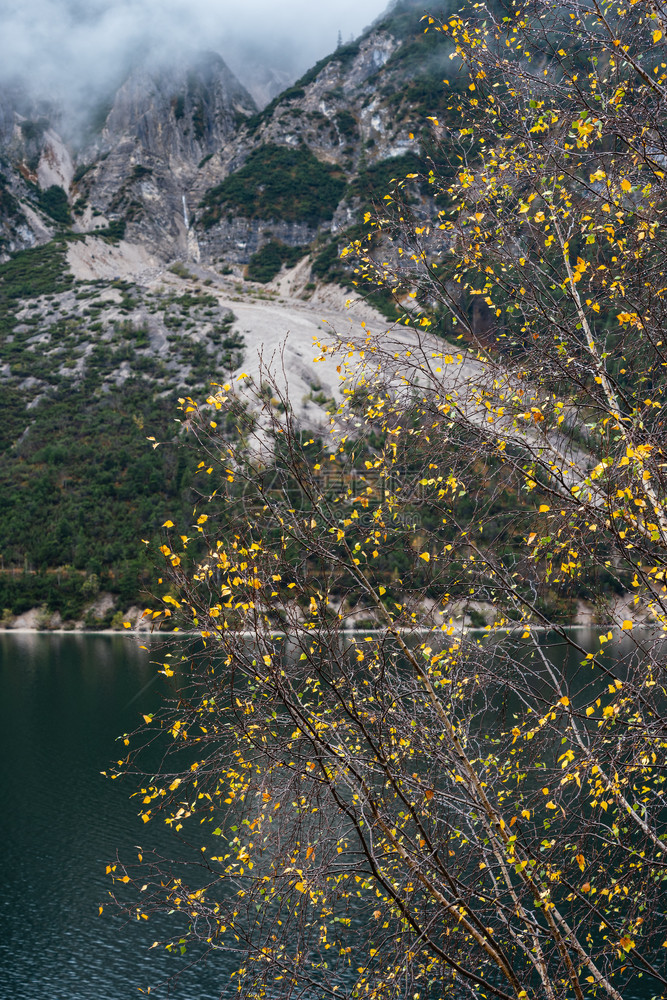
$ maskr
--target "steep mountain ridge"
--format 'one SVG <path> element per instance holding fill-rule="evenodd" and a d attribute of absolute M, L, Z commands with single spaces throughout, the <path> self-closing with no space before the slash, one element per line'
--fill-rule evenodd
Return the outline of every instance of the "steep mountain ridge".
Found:
<path fill-rule="evenodd" d="M 412 1 L 394 4 L 358 40 L 335 50 L 240 128 L 229 144 L 214 154 L 197 175 L 192 198 L 200 205 L 194 223 L 203 259 L 215 259 L 218 254 L 237 266 L 244 266 L 269 242 L 277 241 L 290 247 L 316 249 L 357 223 L 370 197 L 384 194 L 390 177 L 418 170 L 431 141 L 425 116 L 440 112 L 448 101 L 442 82 L 445 68 L 452 86 L 456 86 L 456 73 L 449 59 L 451 44 L 441 35 L 422 31 L 420 5 Z M 309 162 L 305 150 L 322 165 L 321 183 L 326 184 L 326 168 L 335 168 L 345 181 L 332 212 L 328 202 L 317 217 L 297 218 L 307 180 L 303 173 Z M 275 154 L 273 167 L 264 156 L 262 175 L 249 169 L 265 150 L 291 149 L 291 163 Z M 272 180 L 282 196 L 270 207 L 262 194 Z M 234 176 L 242 181 L 245 191 L 243 204 L 233 198 Z"/>
<path fill-rule="evenodd" d="M 245 264 L 269 238 L 277 238 L 291 246 L 308 245 L 318 234 L 339 228 L 342 221 L 349 219 L 349 207 L 344 201 L 346 190 L 361 165 L 418 148 L 405 129 L 386 128 L 386 108 L 364 103 L 374 88 L 370 81 L 381 71 L 401 43 L 389 33 L 378 29 L 356 44 L 340 49 L 315 73 L 299 81 L 243 126 L 230 144 L 215 154 L 196 179 L 193 195 L 200 208 L 196 222 L 200 246 L 209 259 L 221 253 L 236 264 Z M 265 205 L 247 215 L 240 205 L 239 211 L 223 212 L 216 219 L 215 206 L 225 179 L 243 169 L 244 165 L 263 148 L 268 149 L 286 148 L 292 151 L 292 166 L 276 163 L 279 185 L 288 187 L 283 204 Z M 336 167 L 345 182 L 331 211 L 326 210 L 310 219 L 305 227 L 302 219 L 292 217 L 303 196 L 302 175 L 299 160 L 305 161 L 304 150 L 308 150 L 319 163 Z M 334 221 L 337 212 L 341 220 Z"/>
<path fill-rule="evenodd" d="M 201 53 L 193 60 L 184 60 L 167 68 L 142 68 L 135 70 L 117 93 L 98 141 L 82 152 L 79 161 L 89 167 L 77 186 L 77 198 L 96 212 L 110 219 L 121 219 L 133 224 L 136 234 L 167 257 L 187 248 L 186 230 L 187 204 L 199 163 L 231 140 L 240 122 L 256 111 L 255 103 L 217 53 Z"/>
<path fill-rule="evenodd" d="M 46 181 L 49 174 L 57 172 L 61 186 L 70 184 L 73 171 L 70 172 L 71 156 L 65 151 L 57 133 L 52 126 L 57 120 L 57 111 L 46 102 L 38 102 L 31 98 L 22 86 L 6 84 L 0 88 L 0 261 L 6 255 L 52 238 L 53 230 L 50 221 L 40 209 L 37 203 L 40 187 L 40 164 L 42 178 Z M 62 159 L 61 168 L 53 172 L 52 165 Z"/>
<path fill-rule="evenodd" d="M 30 99 L 21 87 L 5 87 L 0 93 L 0 193 L 1 256 L 45 241 L 52 233 L 52 221 L 80 232 L 104 228 L 112 221 L 123 225 L 141 220 L 143 224 L 135 226 L 135 238 L 147 241 L 167 259 L 188 249 L 182 197 L 188 198 L 200 162 L 229 141 L 241 122 L 257 112 L 256 104 L 219 55 L 210 52 L 186 55 L 167 66 L 149 63 L 133 70 L 107 106 L 102 105 L 85 128 L 69 142 L 62 138 L 64 124 L 58 107 Z"/>
<path fill-rule="evenodd" d="M 424 146 L 424 117 L 443 101 L 441 80 L 448 53 L 447 41 L 422 31 L 419 5 L 412 0 L 394 5 L 356 41 L 335 50 L 259 111 L 250 95 L 219 56 L 213 53 L 186 54 L 169 67 L 148 63 L 133 70 L 106 107 L 101 105 L 76 148 L 63 140 L 58 110 L 51 106 L 31 104 L 23 93 L 0 93 L 0 215 L 5 254 L 46 240 L 54 222 L 65 225 L 72 210 L 74 231 L 92 231 L 114 224 L 167 260 L 175 256 L 214 259 L 224 256 L 228 264 L 242 266 L 266 243 L 275 239 L 292 247 L 307 246 L 324 234 L 338 232 L 353 223 L 365 174 L 386 161 L 418 157 Z M 307 149 L 320 164 L 336 167 L 345 183 L 333 211 L 305 220 L 292 217 L 282 208 L 244 213 L 242 205 L 215 214 L 217 190 L 262 148 Z M 298 153 L 287 172 L 278 164 L 277 182 L 290 187 L 293 202 L 300 199 Z M 248 182 L 260 188 L 262 182 L 249 176 Z M 52 191 L 46 202 L 38 193 Z"/>

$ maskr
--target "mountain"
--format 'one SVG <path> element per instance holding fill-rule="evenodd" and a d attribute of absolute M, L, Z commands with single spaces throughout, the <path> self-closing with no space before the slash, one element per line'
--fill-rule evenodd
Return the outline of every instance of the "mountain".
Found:
<path fill-rule="evenodd" d="M 67 195 L 74 173 L 72 155 L 58 133 L 59 111 L 46 101 L 38 101 L 30 97 L 19 84 L 0 87 L 0 259 L 5 255 L 49 239 L 53 234 L 53 211 L 64 221 L 68 219 Z M 53 204 L 43 193 L 53 186 L 58 188 Z"/>
<path fill-rule="evenodd" d="M 241 123 L 256 111 L 254 101 L 219 56 L 213 53 L 201 53 L 196 59 L 165 67 L 136 69 L 118 91 L 99 135 L 79 156 L 80 174 L 76 184 L 74 210 L 79 213 L 83 226 L 94 215 L 131 222 L 136 233 L 167 257 L 187 248 L 187 203 L 200 164 L 231 140 Z"/>
<path fill-rule="evenodd" d="M 373 195 L 392 176 L 414 169 L 424 150 L 425 118 L 444 103 L 442 76 L 446 64 L 450 73 L 449 46 L 442 36 L 423 33 L 418 3 L 396 4 L 356 41 L 338 48 L 241 126 L 234 140 L 216 153 L 197 176 L 195 192 L 200 208 L 196 221 L 202 252 L 210 257 L 222 252 L 245 264 L 265 240 L 265 229 L 291 246 L 309 244 L 318 234 L 339 232 L 357 219 L 360 201 Z M 314 191 L 323 186 L 321 201 L 306 212 L 301 204 L 309 170 Z M 284 192 L 277 205 L 261 195 L 275 173 L 275 185 Z M 337 177 L 345 182 L 334 191 L 328 181 Z M 256 182 L 261 171 L 262 187 Z"/>
<path fill-rule="evenodd" d="M 251 48 L 235 53 L 234 72 L 244 84 L 251 95 L 258 109 L 262 109 L 293 83 L 295 76 L 286 70 L 277 68 L 271 65 L 261 53 L 255 53 Z"/>
<path fill-rule="evenodd" d="M 92 231 L 113 225 L 167 261 L 175 256 L 226 260 L 229 265 L 245 265 L 265 243 L 275 240 L 294 248 L 307 246 L 325 233 L 338 233 L 355 220 L 362 196 L 369 197 L 396 172 L 414 170 L 425 147 L 424 119 L 442 103 L 442 67 L 451 73 L 446 40 L 421 28 L 419 3 L 408 0 L 394 5 L 355 42 L 339 47 L 261 109 L 216 53 L 191 54 L 170 65 L 137 65 L 110 101 L 101 103 L 76 143 L 63 141 L 57 108 L 30 104 L 23 94 L 0 94 L 0 207 L 5 253 L 43 241 L 53 232 L 52 220 L 64 225 L 71 210 L 74 231 Z M 257 92 L 276 83 L 270 69 L 257 67 Z M 281 198 L 271 200 L 277 187 Z"/>
<path fill-rule="evenodd" d="M 118 224 L 135 223 L 136 235 L 157 247 L 165 259 L 188 249 L 182 197 L 189 195 L 200 162 L 229 141 L 241 122 L 258 111 L 255 102 L 216 53 L 199 53 L 167 66 L 147 65 L 135 68 L 109 102 L 101 104 L 74 143 L 64 140 L 59 108 L 30 100 L 22 89 L 8 87 L 0 92 L 0 194 L 1 254 L 42 242 L 53 234 L 53 222 L 84 232 L 106 227 L 110 221 Z"/>
<path fill-rule="evenodd" d="M 211 378 L 261 378 L 258 355 L 287 372 L 291 406 L 304 426 L 323 434 L 339 391 L 334 361 L 314 365 L 312 344 L 325 322 L 341 333 L 361 320 L 380 333 L 387 321 L 354 293 L 337 254 L 373 199 L 381 200 L 391 178 L 419 169 L 429 148 L 424 119 L 442 106 L 442 65 L 449 64 L 447 42 L 421 30 L 419 3 L 396 4 L 355 42 L 337 49 L 260 110 L 219 55 L 199 52 L 167 67 L 149 62 L 134 67 L 118 90 L 75 132 L 57 107 L 7 85 L 0 93 L 0 376 L 3 420 L 0 426 L 0 609 L 6 622 L 85 622 L 98 627 L 137 613 L 152 567 L 141 539 L 158 539 L 163 521 L 191 516 L 194 459 L 175 420 L 177 396 L 203 391 Z M 229 435 L 246 435 L 254 420 L 239 403 L 238 419 L 228 429 Z M 391 314 L 390 302 L 374 303 Z"/>

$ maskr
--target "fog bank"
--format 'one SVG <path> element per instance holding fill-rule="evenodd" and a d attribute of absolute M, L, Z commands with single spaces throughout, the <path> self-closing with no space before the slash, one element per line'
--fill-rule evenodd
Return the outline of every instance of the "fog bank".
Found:
<path fill-rule="evenodd" d="M 253 81 L 247 78 L 264 69 L 292 81 L 318 59 L 335 48 L 340 30 L 344 41 L 357 34 L 386 8 L 386 0 L 286 0 L 280 6 L 271 0 L 28 0 L 0 0 L 0 83 L 21 78 L 35 96 L 57 99 L 72 107 L 92 104 L 118 84 L 130 65 L 149 56 L 165 60 L 179 52 L 204 48 L 218 51 L 246 86 Z"/>

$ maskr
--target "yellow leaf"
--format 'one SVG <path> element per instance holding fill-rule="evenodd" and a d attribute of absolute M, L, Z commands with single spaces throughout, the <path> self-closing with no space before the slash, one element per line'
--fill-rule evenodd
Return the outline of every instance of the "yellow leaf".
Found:
<path fill-rule="evenodd" d="M 569 706 L 570 702 L 569 698 L 566 696 L 562 696 L 559 700 L 558 704 L 560 704 L 566 707 Z"/>
<path fill-rule="evenodd" d="M 430 560 L 430 554 L 427 552 L 425 552 L 420 554 L 420 558 L 427 562 L 431 561 Z"/>
<path fill-rule="evenodd" d="M 123 622 L 123 627 L 127 629 L 131 628 L 132 626 L 131 622 Z"/>
<path fill-rule="evenodd" d="M 314 852 L 314 848 L 311 846 L 309 846 L 306 852 L 306 859 L 308 859 L 312 856 Z"/>
<path fill-rule="evenodd" d="M 201 514 L 197 520 L 197 524 L 202 524 L 206 522 L 208 519 L 208 515 L 204 514 Z"/>
<path fill-rule="evenodd" d="M 386 588 L 382 586 L 379 587 L 379 592 L 380 596 L 384 595 L 386 592 Z"/>
<path fill-rule="evenodd" d="M 550 506 L 546 504 L 541 504 L 539 507 L 539 512 L 542 513 L 547 512 L 550 510 Z"/>
<path fill-rule="evenodd" d="M 626 179 L 623 179 L 621 183 L 621 187 L 624 192 L 628 192 L 631 191 L 632 186 L 630 182 Z"/>
<path fill-rule="evenodd" d="M 181 784 L 181 780 L 180 778 L 176 778 L 169 786 L 169 790 L 173 791 L 174 790 Z"/>
<path fill-rule="evenodd" d="M 661 39 L 663 34 L 661 30 L 655 30 L 653 33 L 653 41 L 654 43 L 658 43 Z"/>
<path fill-rule="evenodd" d="M 98 912 L 100 916 L 101 915 L 103 911 L 103 905 L 102 907 L 100 904 Z"/>
<path fill-rule="evenodd" d="M 622 630 L 627 631 L 631 630 L 633 627 L 633 622 L 629 620 L 624 620 L 622 624 Z"/>
<path fill-rule="evenodd" d="M 583 855 L 581 854 L 577 854 L 576 856 L 576 860 L 579 866 L 581 871 L 583 872 L 585 867 L 585 859 Z"/>
<path fill-rule="evenodd" d="M 168 521 L 164 522 L 163 527 L 165 527 L 169 528 L 174 527 L 174 522 L 170 520 L 166 520 Z"/>
<path fill-rule="evenodd" d="M 304 882 L 297 882 L 295 885 L 295 889 L 300 892 L 302 893 L 306 892 L 306 886 Z"/>

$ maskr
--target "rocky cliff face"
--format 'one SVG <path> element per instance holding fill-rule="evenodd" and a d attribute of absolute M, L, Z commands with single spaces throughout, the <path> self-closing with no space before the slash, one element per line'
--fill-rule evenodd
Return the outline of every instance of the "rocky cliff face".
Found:
<path fill-rule="evenodd" d="M 220 147 L 195 177 L 192 198 L 200 207 L 194 222 L 202 252 L 210 260 L 220 255 L 241 266 L 267 241 L 277 239 L 295 248 L 343 231 L 357 220 L 366 190 L 372 188 L 373 172 L 391 177 L 393 169 L 401 175 L 416 169 L 423 150 L 425 115 L 434 114 L 443 100 L 442 76 L 445 66 L 452 77 L 446 41 L 440 36 L 423 34 L 417 4 L 410 1 L 395 4 L 359 40 L 336 50 L 249 120 L 227 144 Z M 301 222 L 292 219 L 282 203 L 272 210 L 261 205 L 261 184 L 258 188 L 257 204 L 222 210 L 229 202 L 227 197 L 233 177 L 244 177 L 244 164 L 250 161 L 258 149 L 280 146 L 297 150 L 308 149 L 321 163 L 337 167 L 348 181 L 333 214 L 322 218 L 307 232 Z M 295 204 L 303 197 L 298 170 L 284 176 L 284 185 L 292 185 Z M 216 198 L 221 210 L 211 213 Z"/>
<path fill-rule="evenodd" d="M 168 69 L 143 68 L 134 71 L 118 92 L 99 137 L 80 156 L 80 163 L 89 168 L 77 184 L 74 196 L 81 206 L 89 206 L 94 216 L 126 220 L 136 237 L 149 243 L 154 250 L 170 256 L 187 251 L 187 229 L 189 222 L 191 188 L 202 161 L 229 142 L 239 127 L 256 109 L 254 102 L 220 57 L 212 53 L 205 53 Z"/>
<path fill-rule="evenodd" d="M 57 172 L 67 185 L 73 171 L 70 158 L 53 127 L 57 117 L 55 109 L 46 103 L 32 100 L 20 85 L 5 85 L 0 90 L 0 257 L 49 239 L 53 231 L 48 219 L 43 216 L 37 205 L 38 191 L 51 185 L 50 177 Z"/>
<path fill-rule="evenodd" d="M 166 257 L 188 254 L 188 227 L 193 183 L 203 161 L 231 141 L 241 123 L 258 111 L 254 101 L 219 56 L 213 53 L 197 53 L 169 66 L 147 65 L 134 69 L 92 129 L 82 148 L 76 149 L 61 138 L 58 108 L 32 101 L 19 87 L 5 87 L 0 93 L 0 240 L 0 255 L 42 243 L 54 234 L 54 223 L 69 224 L 81 232 L 104 228 L 114 221 L 129 225 L 135 237 Z M 54 187 L 65 193 L 61 196 L 39 197 Z M 75 212 L 73 221 L 67 217 L 71 208 Z M 60 211 L 50 211 L 59 200 Z"/>
<path fill-rule="evenodd" d="M 110 223 L 163 258 L 222 260 L 232 266 L 244 266 L 269 240 L 301 248 L 345 230 L 356 220 L 374 170 L 412 170 L 420 155 L 423 122 L 442 98 L 441 76 L 446 60 L 446 41 L 422 32 L 416 0 L 395 4 L 359 40 L 336 50 L 259 111 L 251 96 L 217 54 L 190 55 L 167 67 L 148 63 L 130 73 L 76 152 L 62 140 L 57 110 L 29 101 L 25 94 L 5 88 L 0 97 L 0 257 L 49 239 L 60 226 L 83 232 L 108 229 Z M 338 184 L 335 204 L 328 193 L 325 210 L 303 214 L 299 207 L 313 172 L 302 151 L 322 165 L 322 185 Z M 274 156 L 273 175 L 240 174 L 258 151 L 280 148 L 295 151 L 292 164 Z M 225 183 L 238 177 L 244 197 L 230 197 Z M 266 204 L 265 186 L 283 191 L 276 204 Z"/>

